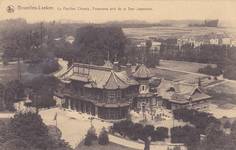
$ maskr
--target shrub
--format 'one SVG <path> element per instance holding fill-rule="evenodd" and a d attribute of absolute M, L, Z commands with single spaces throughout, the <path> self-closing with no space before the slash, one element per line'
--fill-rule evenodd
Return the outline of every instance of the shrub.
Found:
<path fill-rule="evenodd" d="M 146 138 L 150 136 L 154 133 L 154 126 L 152 125 L 148 125 L 144 126 L 144 127 L 142 131 L 142 136 L 141 134 L 140 139 L 144 140 Z"/>
<path fill-rule="evenodd" d="M 107 131 L 106 132 L 105 128 L 102 128 L 102 130 L 99 135 L 98 139 L 98 143 L 101 145 L 107 145 L 109 143 L 109 139 Z"/>
<path fill-rule="evenodd" d="M 181 119 L 186 122 L 190 122 L 191 124 L 195 125 L 195 127 L 199 130 L 201 134 L 204 134 L 206 127 L 211 123 L 219 124 L 220 122 L 220 121 L 210 114 L 205 112 L 199 112 L 195 110 L 181 109 L 176 109 L 178 110 L 174 110 L 173 115 L 174 113 L 174 118 L 179 120 Z"/>
<path fill-rule="evenodd" d="M 164 141 L 166 137 L 167 139 L 168 137 L 168 128 L 164 127 L 157 127 L 155 131 L 153 132 L 152 137 L 152 141 Z"/>
<path fill-rule="evenodd" d="M 92 145 L 92 140 L 91 136 L 90 136 L 87 134 L 84 140 L 84 145 L 88 146 Z"/>
<path fill-rule="evenodd" d="M 138 123 L 135 123 L 133 126 L 132 130 L 133 132 L 131 139 L 134 140 L 138 140 L 142 135 L 143 128 L 144 128 L 142 124 Z"/>
<path fill-rule="evenodd" d="M 196 128 L 194 127 L 189 126 L 186 126 L 182 127 L 175 127 L 171 128 L 171 142 L 174 143 L 183 143 L 187 145 L 188 146 L 197 146 L 195 145 L 199 144 L 200 140 L 200 134 Z"/>
<path fill-rule="evenodd" d="M 214 76 L 220 76 L 218 75 L 222 74 L 222 72 L 219 67 L 215 67 L 215 68 L 209 65 L 205 66 L 207 67 L 201 68 L 200 68 L 198 72 L 201 73 Z"/>
<path fill-rule="evenodd" d="M 119 133 L 120 135 L 125 137 L 126 136 L 131 137 L 133 133 L 132 131 L 133 127 L 133 125 L 134 125 L 132 121 L 128 120 L 122 120 L 124 121 L 117 122 L 113 124 L 112 131 L 113 132 Z"/>
<path fill-rule="evenodd" d="M 84 144 L 88 146 L 92 145 L 92 142 L 98 139 L 97 138 L 95 127 L 94 129 L 93 125 L 87 132 L 87 133 L 84 140 Z"/>

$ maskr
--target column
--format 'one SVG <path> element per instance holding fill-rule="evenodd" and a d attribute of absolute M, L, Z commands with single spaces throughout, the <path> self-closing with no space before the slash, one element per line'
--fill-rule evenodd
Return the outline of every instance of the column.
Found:
<path fill-rule="evenodd" d="M 84 102 L 83 101 L 83 106 L 84 108 L 83 109 L 84 113 L 87 113 L 86 107 L 86 103 Z"/>
<path fill-rule="evenodd" d="M 79 99 L 77 102 L 77 111 L 81 111 L 81 105 L 80 107 L 81 103 Z"/>
<path fill-rule="evenodd" d="M 95 106 L 95 116 L 98 117 L 98 108 L 99 107 Z"/>
<path fill-rule="evenodd" d="M 80 106 L 81 110 L 81 112 L 83 112 L 84 114 L 83 104 L 82 100 L 80 104 L 81 108 Z"/>
<path fill-rule="evenodd" d="M 72 100 L 68 99 L 68 109 L 71 109 L 71 101 Z"/>

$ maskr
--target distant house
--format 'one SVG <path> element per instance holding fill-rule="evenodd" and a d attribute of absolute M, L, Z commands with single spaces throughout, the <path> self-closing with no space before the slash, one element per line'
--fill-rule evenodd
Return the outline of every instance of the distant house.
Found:
<path fill-rule="evenodd" d="M 211 38 L 210 40 L 209 38 L 209 43 L 213 45 L 218 45 L 219 43 L 219 39 L 217 38 Z"/>
<path fill-rule="evenodd" d="M 236 40 L 232 40 L 231 42 L 231 46 L 235 46 L 236 48 Z"/>
<path fill-rule="evenodd" d="M 195 49 L 197 47 L 198 47 L 204 44 L 221 45 L 229 45 L 230 47 L 231 43 L 231 38 L 228 36 L 224 34 L 223 34 L 212 33 L 203 35 L 189 36 L 184 36 L 178 39 L 177 42 L 178 46 L 181 47 L 182 45 L 189 44 L 193 44 Z"/>
<path fill-rule="evenodd" d="M 146 42 L 143 41 L 137 44 L 138 49 L 139 48 L 143 48 L 146 47 Z"/>
<path fill-rule="evenodd" d="M 183 108 L 193 109 L 200 110 L 204 110 L 208 108 L 208 102 L 211 97 L 203 92 L 199 86 L 192 84 L 181 83 L 170 81 L 169 81 L 162 79 L 160 84 L 157 89 L 158 97 L 159 104 L 167 108 L 173 110 Z"/>
<path fill-rule="evenodd" d="M 65 41 L 71 44 L 75 41 L 75 37 L 70 35 L 71 36 L 66 36 L 65 39 Z"/>
<path fill-rule="evenodd" d="M 229 38 L 225 37 L 227 38 L 222 38 L 222 44 L 225 45 L 231 45 L 231 38 Z"/>
<path fill-rule="evenodd" d="M 211 33 L 211 34 L 204 35 L 204 39 L 207 43 L 206 44 L 221 45 L 231 45 L 231 38 L 224 34 Z M 209 42 L 209 43 L 207 42 L 208 40 Z"/>
<path fill-rule="evenodd" d="M 160 53 L 161 43 L 162 42 L 157 42 L 153 41 L 152 44 L 152 45 L 150 49 L 151 53 L 155 54 L 159 54 Z"/>

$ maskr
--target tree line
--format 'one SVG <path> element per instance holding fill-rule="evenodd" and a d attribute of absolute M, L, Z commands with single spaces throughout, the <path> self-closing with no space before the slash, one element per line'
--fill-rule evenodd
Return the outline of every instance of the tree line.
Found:
<path fill-rule="evenodd" d="M 27 112 L 29 113 L 19 113 L 15 114 L 13 118 L 12 118 L 7 122 L 2 122 L 0 126 L 0 149 L 9 150 L 33 150 L 31 149 L 38 150 L 72 150 L 72 149 L 68 144 L 68 143 L 61 139 L 61 135 L 60 130 L 55 127 L 53 128 L 56 128 L 56 133 L 52 132 L 51 128 L 47 127 L 43 122 L 41 116 L 35 113 Z"/>
<path fill-rule="evenodd" d="M 199 112 L 195 110 L 181 109 L 174 111 L 174 118 L 178 120 L 182 120 L 191 124 L 191 126 L 177 127 L 172 128 L 171 130 L 172 142 L 182 142 L 186 144 L 190 150 L 231 150 L 235 149 L 236 145 L 235 144 L 235 132 L 236 134 L 235 129 L 236 122 L 235 120 L 232 124 L 228 122 L 228 125 L 223 124 L 222 122 L 210 114 L 205 112 Z M 230 132 L 229 134 L 225 132 L 225 128 L 230 128 Z"/>
<path fill-rule="evenodd" d="M 235 61 L 236 57 L 236 47 L 232 47 L 225 45 L 224 45 L 203 44 L 198 47 L 194 47 L 194 45 L 190 43 L 189 44 L 185 44 L 181 46 L 164 44 L 161 45 L 160 54 L 160 58 L 162 59 L 175 60 L 186 61 L 204 63 L 212 63 L 217 65 L 217 68 L 208 68 L 210 67 L 203 68 L 199 71 L 206 74 L 213 75 L 218 75 L 221 73 L 227 78 L 232 79 L 236 79 L 236 65 Z M 206 71 L 208 70 L 206 69 L 212 69 L 210 70 Z"/>
<path fill-rule="evenodd" d="M 53 99 L 54 93 L 57 88 L 59 81 L 55 77 L 49 76 L 40 76 L 27 81 L 21 81 L 17 80 L 9 81 L 8 83 L 4 84 L 0 84 L 0 99 L 1 103 L 0 106 L 1 110 L 4 110 L 15 111 L 14 103 L 16 103 L 23 100 L 28 96 L 31 101 L 30 106 L 36 107 L 36 109 L 43 108 L 48 108 L 56 105 L 55 99 L 54 101 Z"/>
<path fill-rule="evenodd" d="M 145 125 L 138 123 L 133 123 L 132 121 L 128 120 L 123 120 L 125 121 L 115 122 L 111 128 L 111 133 L 115 134 L 116 133 L 125 138 L 129 138 L 129 139 L 137 141 L 137 140 L 141 140 L 144 142 L 145 146 L 144 145 L 144 150 L 149 150 L 151 141 L 164 141 L 167 137 L 168 139 L 168 128 L 164 127 L 158 127 L 156 128 L 152 125 Z"/>

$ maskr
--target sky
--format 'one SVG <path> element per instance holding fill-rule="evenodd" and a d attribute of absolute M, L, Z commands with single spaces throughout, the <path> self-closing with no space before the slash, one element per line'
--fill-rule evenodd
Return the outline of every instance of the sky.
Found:
<path fill-rule="evenodd" d="M 0 0 L 0 20 L 15 18 L 25 18 L 29 22 L 47 21 L 60 20 L 70 20 L 97 23 L 109 21 L 137 20 L 143 20 L 149 22 L 156 22 L 167 19 L 174 20 L 197 19 L 197 20 L 212 19 L 218 19 L 226 21 L 231 25 L 236 25 L 236 1 L 232 0 Z M 9 14 L 6 10 L 7 6 L 14 6 L 14 12 Z M 42 7 L 45 6 L 52 8 L 52 10 L 43 10 Z M 109 10 L 95 10 L 92 8 L 108 8 Z M 147 10 L 136 10 L 139 8 L 144 8 Z M 129 8 L 127 7 L 134 8 L 134 10 L 126 10 Z M 40 7 L 40 10 L 35 10 L 35 7 Z M 112 8 L 117 8 L 114 10 L 110 10 Z M 91 10 L 83 10 L 88 8 Z M 122 10 L 117 10 L 119 7 Z M 74 8 L 75 10 L 71 10 Z"/>

